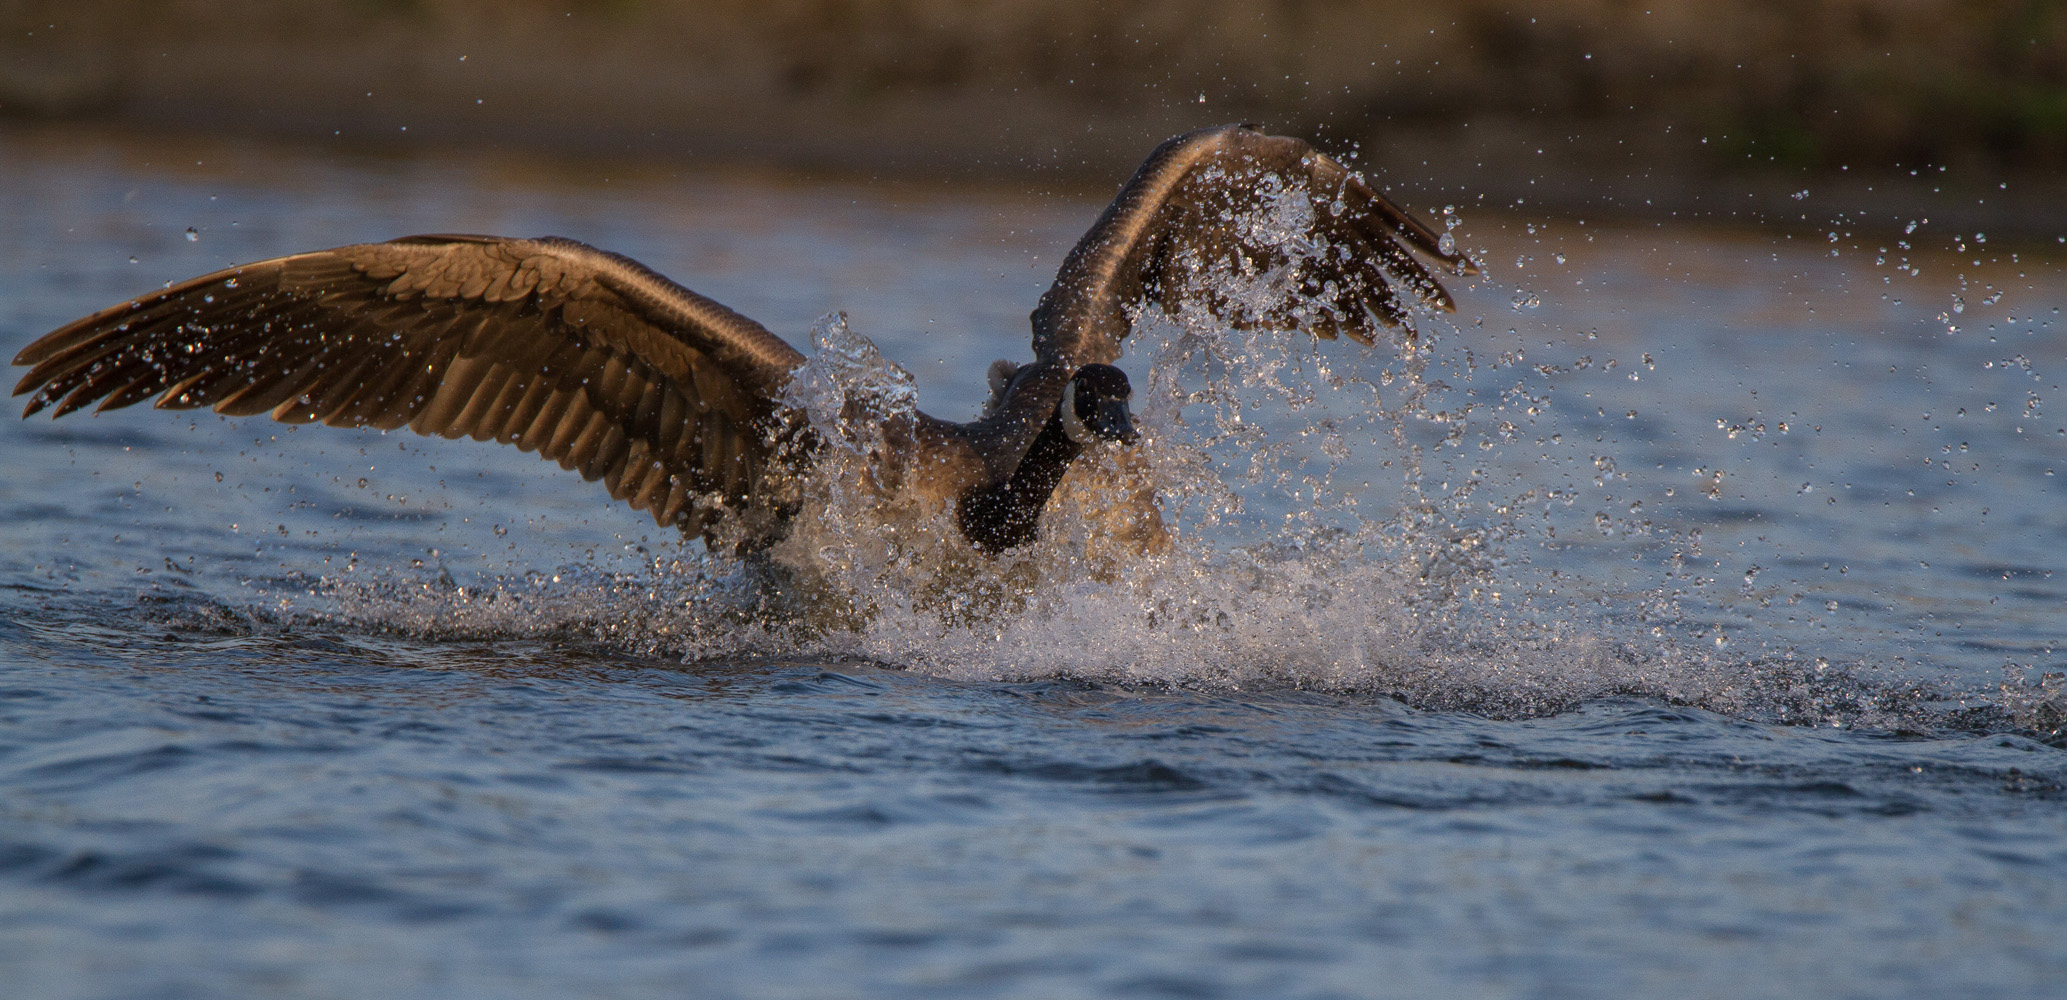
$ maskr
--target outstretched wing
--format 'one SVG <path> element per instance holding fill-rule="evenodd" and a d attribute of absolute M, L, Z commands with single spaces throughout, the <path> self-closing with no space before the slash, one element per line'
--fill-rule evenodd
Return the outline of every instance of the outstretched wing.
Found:
<path fill-rule="evenodd" d="M 1116 361 L 1130 326 L 1130 312 L 1146 298 L 1172 309 L 1187 294 L 1202 293 L 1203 301 L 1229 321 L 1305 327 L 1327 339 L 1342 333 L 1371 344 L 1374 322 L 1414 334 L 1400 290 L 1439 309 L 1454 309 L 1451 298 L 1428 268 L 1407 251 L 1408 246 L 1464 275 L 1477 269 L 1461 254 L 1444 251 L 1436 234 L 1371 188 L 1361 177 L 1301 140 L 1266 135 L 1245 126 L 1228 125 L 1194 131 L 1167 141 L 1156 149 L 1070 254 L 1032 315 L 1036 356 L 1075 365 Z M 1294 300 L 1259 315 L 1184 279 L 1229 268 L 1264 273 L 1290 264 L 1282 290 Z"/>
<path fill-rule="evenodd" d="M 101 409 L 124 407 L 156 395 L 160 408 L 208 407 L 235 417 L 269 412 L 278 421 L 373 427 L 514 444 L 605 484 L 612 496 L 692 534 L 750 502 L 775 456 L 776 438 L 787 424 L 773 399 L 803 356 L 761 326 L 627 259 L 570 240 L 438 235 L 343 247 L 269 260 L 206 275 L 76 321 L 34 342 L 13 360 L 33 367 L 13 391 L 33 394 L 23 416 L 51 407 L 58 416 L 99 400 Z"/>

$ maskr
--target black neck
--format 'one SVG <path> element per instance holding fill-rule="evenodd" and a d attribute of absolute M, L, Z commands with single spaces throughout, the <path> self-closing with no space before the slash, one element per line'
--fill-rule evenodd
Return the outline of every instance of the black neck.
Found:
<path fill-rule="evenodd" d="M 1058 416 L 1051 416 L 1010 478 L 999 484 L 964 495 L 958 503 L 957 518 L 964 537 L 985 552 L 995 553 L 1033 541 L 1037 533 L 1039 516 L 1070 464 L 1084 449 L 1065 432 Z"/>

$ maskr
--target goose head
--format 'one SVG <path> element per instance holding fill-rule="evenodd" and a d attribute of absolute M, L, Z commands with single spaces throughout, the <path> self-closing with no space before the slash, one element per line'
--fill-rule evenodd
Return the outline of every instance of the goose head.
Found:
<path fill-rule="evenodd" d="M 1065 388 L 1056 415 L 1069 439 L 1080 446 L 1088 446 L 1097 440 L 1131 445 L 1140 439 L 1133 426 L 1129 406 L 1131 386 L 1124 372 L 1113 366 L 1094 363 L 1081 367 Z"/>

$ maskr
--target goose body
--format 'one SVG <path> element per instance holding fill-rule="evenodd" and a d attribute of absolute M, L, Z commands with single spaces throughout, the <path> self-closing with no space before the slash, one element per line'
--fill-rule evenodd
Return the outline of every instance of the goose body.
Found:
<path fill-rule="evenodd" d="M 509 443 L 601 482 L 613 497 L 713 546 L 752 552 L 781 538 L 795 510 L 795 485 L 823 446 L 785 392 L 805 356 L 759 324 L 626 258 L 567 239 L 434 234 L 291 255 L 208 274 L 76 320 L 30 344 L 13 361 L 30 369 L 13 391 L 30 396 L 23 414 L 117 408 L 154 398 L 157 407 L 418 432 Z M 1158 147 L 1071 252 L 1032 314 L 1034 360 L 992 366 L 993 401 L 977 420 L 958 424 L 911 410 L 877 429 L 896 467 L 877 484 L 900 500 L 953 507 L 956 525 L 973 548 L 991 554 L 1029 542 L 1056 487 L 1088 447 L 1133 444 L 1126 376 L 1114 367 L 1136 310 L 1150 300 L 1175 309 L 1188 270 L 1294 264 L 1300 296 L 1321 306 L 1229 320 L 1304 326 L 1325 339 L 1344 333 L 1368 345 L 1380 326 L 1412 334 L 1405 299 L 1451 309 L 1450 297 L 1409 248 L 1464 274 L 1474 267 L 1342 165 L 1302 141 L 1224 125 L 1177 136 Z M 1308 236 L 1327 249 L 1296 260 L 1242 224 L 1270 190 L 1304 189 L 1313 208 Z"/>

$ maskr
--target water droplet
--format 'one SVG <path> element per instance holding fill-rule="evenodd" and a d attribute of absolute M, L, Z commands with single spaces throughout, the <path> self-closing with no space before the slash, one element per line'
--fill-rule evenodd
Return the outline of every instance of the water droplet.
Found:
<path fill-rule="evenodd" d="M 185 236 L 188 242 L 197 242 L 199 237 L 196 229 L 190 226 L 185 229 Z"/>

